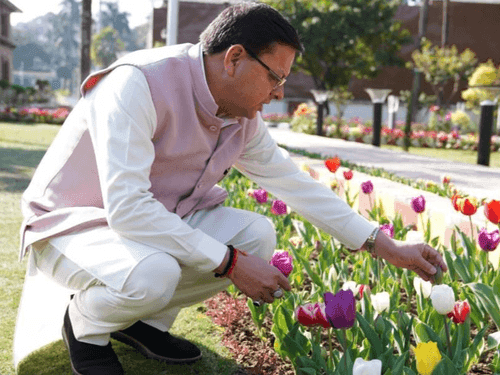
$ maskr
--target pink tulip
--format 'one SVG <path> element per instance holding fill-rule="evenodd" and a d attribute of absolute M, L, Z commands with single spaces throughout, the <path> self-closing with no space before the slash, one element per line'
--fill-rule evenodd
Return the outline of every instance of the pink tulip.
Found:
<path fill-rule="evenodd" d="M 293 270 L 293 259 L 292 257 L 287 251 L 283 250 L 277 250 L 279 251 L 275 251 L 271 259 L 270 264 L 278 268 L 285 277 L 288 277 L 289 275 Z"/>
<path fill-rule="evenodd" d="M 266 190 L 262 189 L 258 189 L 253 192 L 253 196 L 259 204 L 260 203 L 266 203 L 268 200 L 268 195 Z"/>
<path fill-rule="evenodd" d="M 274 215 L 283 215 L 287 213 L 287 208 L 286 204 L 283 201 L 279 200 L 275 200 L 272 202 L 271 211 Z"/>

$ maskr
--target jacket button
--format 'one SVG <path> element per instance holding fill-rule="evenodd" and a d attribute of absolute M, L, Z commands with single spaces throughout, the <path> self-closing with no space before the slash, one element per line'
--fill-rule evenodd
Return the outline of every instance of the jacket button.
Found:
<path fill-rule="evenodd" d="M 214 125 L 209 127 L 210 131 L 214 132 L 217 131 L 217 126 Z"/>

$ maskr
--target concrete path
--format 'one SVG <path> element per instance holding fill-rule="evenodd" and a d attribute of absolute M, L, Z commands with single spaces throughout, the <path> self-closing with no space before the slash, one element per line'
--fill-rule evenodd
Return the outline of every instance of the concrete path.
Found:
<path fill-rule="evenodd" d="M 275 128 L 269 127 L 270 133 L 277 142 L 290 147 L 303 149 L 309 152 L 318 153 L 328 157 L 337 155 L 343 160 L 369 167 L 382 168 L 399 176 L 417 179 L 431 180 L 440 183 L 443 175 L 449 175 L 458 189 L 478 198 L 500 199 L 500 169 L 478 165 L 469 164 L 413 155 L 402 152 L 383 149 L 369 145 L 324 137 L 293 132 L 285 128 Z"/>

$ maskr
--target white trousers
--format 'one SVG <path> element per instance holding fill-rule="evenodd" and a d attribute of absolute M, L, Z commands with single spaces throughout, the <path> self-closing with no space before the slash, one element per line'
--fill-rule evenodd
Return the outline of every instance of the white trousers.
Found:
<path fill-rule="evenodd" d="M 215 278 L 213 272 L 201 273 L 193 268 L 180 266 L 176 259 L 161 250 L 153 249 L 119 236 L 106 226 L 54 238 L 36 244 L 32 250 L 32 261 L 38 270 L 49 279 L 66 288 L 72 289 L 75 295 L 69 304 L 69 312 L 75 334 L 78 340 L 99 345 L 106 345 L 111 332 L 126 328 L 140 320 L 163 331 L 168 330 L 182 308 L 205 300 L 228 286 L 229 280 Z M 183 220 L 192 227 L 199 229 L 221 242 L 232 245 L 267 260 L 271 258 L 276 242 L 276 235 L 271 221 L 264 216 L 255 213 L 227 207 L 219 207 L 199 211 Z M 18 325 L 22 324 L 18 315 Z"/>

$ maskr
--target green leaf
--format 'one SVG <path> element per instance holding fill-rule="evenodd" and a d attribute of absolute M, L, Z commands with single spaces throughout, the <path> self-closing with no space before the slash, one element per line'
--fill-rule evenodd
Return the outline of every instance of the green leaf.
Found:
<path fill-rule="evenodd" d="M 449 358 L 445 356 L 437 365 L 434 369 L 432 373 L 432 375 L 460 375 L 459 371 L 457 369 L 453 363 Z"/>
<path fill-rule="evenodd" d="M 356 316 L 361 329 L 366 337 L 370 343 L 374 351 L 374 358 L 379 358 L 382 354 L 384 350 L 380 337 L 378 335 L 366 319 L 357 311 Z"/>
<path fill-rule="evenodd" d="M 499 347 L 500 343 L 500 331 L 497 332 L 489 335 L 487 340 L 488 346 L 488 350 L 490 350 Z"/>
<path fill-rule="evenodd" d="M 455 264 L 453 259 L 452 258 L 452 252 L 447 250 L 446 249 L 443 253 L 446 261 L 451 279 L 454 280 L 457 278 L 457 272 L 454 265 Z"/>
<path fill-rule="evenodd" d="M 499 330 L 500 328 L 500 317 L 499 304 L 495 295 L 492 287 L 481 283 L 470 283 L 465 285 L 470 287 L 478 299 L 491 317 Z"/>

